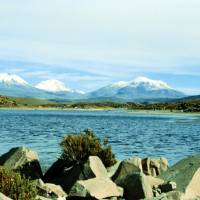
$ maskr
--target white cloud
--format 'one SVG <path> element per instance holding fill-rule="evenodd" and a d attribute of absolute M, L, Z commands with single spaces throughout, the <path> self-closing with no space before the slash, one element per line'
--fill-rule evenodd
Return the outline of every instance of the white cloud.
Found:
<path fill-rule="evenodd" d="M 183 92 L 187 95 L 200 95 L 200 88 L 191 88 L 183 87 L 180 87 L 176 88 L 176 89 Z"/>
<path fill-rule="evenodd" d="M 119 0 L 100 0 L 87 0 L 83 1 L 61 0 L 56 1 L 50 0 L 45 0 L 41 1 L 37 0 L 31 1 L 20 0 L 15 3 L 10 0 L 6 1 L 1 1 L 0 12 L 0 57 L 6 56 L 12 58 L 17 58 L 58 63 L 68 59 L 89 60 L 108 63 L 129 65 L 131 68 L 136 67 L 140 70 L 142 68 L 149 70 L 162 70 L 162 68 L 168 68 L 172 69 L 182 61 L 177 58 L 184 57 L 188 58 L 196 56 L 199 60 L 200 42 L 200 27 L 199 29 L 200 17 L 199 9 L 200 3 L 198 0 L 185 1 L 175 0 L 162 1 L 158 0 L 129 0 L 125 1 Z"/>
<path fill-rule="evenodd" d="M 64 75 L 57 75 L 58 79 L 63 79 L 67 77 L 71 82 L 80 81 L 100 81 L 110 82 L 116 79 L 129 80 L 143 72 L 150 73 L 183 74 L 200 76 L 200 25 L 200 14 L 199 10 L 200 4 L 199 0 L 182 1 L 180 0 L 169 0 L 165 1 L 159 0 L 83 0 L 79 0 L 75 1 L 71 0 L 20 0 L 16 1 L 8 0 L 4 1 L 0 0 L 0 59 L 17 60 L 50 64 L 34 73 L 33 71 L 25 74 L 27 77 L 33 75 L 45 79 L 52 76 L 51 68 L 62 66 L 67 74 L 68 69 L 81 70 L 85 72 L 96 74 L 93 76 L 84 74 Z M 31 71 L 32 66 L 27 65 L 28 71 Z M 96 83 L 93 83 L 94 88 Z"/>

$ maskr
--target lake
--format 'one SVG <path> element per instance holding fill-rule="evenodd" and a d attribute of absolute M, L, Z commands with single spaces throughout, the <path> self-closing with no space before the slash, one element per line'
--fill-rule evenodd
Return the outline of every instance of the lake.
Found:
<path fill-rule="evenodd" d="M 46 168 L 54 162 L 60 155 L 60 149 L 59 144 L 64 134 L 72 132 L 78 132 L 87 128 L 91 128 L 101 138 L 108 138 L 118 159 L 124 159 L 133 156 L 147 157 L 148 156 L 154 157 L 165 156 L 169 161 L 172 164 L 184 157 L 193 154 L 200 153 L 200 117 L 198 116 L 180 114 L 164 115 L 155 115 L 135 113 L 120 111 L 90 111 L 86 110 L 82 111 L 75 110 L 71 111 L 51 110 L 0 110 L 0 154 L 7 152 L 10 148 L 23 145 L 32 148 L 38 152 L 43 168 Z"/>

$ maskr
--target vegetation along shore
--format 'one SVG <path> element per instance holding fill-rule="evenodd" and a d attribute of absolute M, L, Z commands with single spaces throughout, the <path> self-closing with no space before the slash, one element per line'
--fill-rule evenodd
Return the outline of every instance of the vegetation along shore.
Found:
<path fill-rule="evenodd" d="M 134 102 L 113 102 L 109 101 L 95 102 L 58 102 L 46 100 L 30 98 L 11 97 L 1 96 L 0 97 L 0 108 L 4 108 L 29 109 L 102 109 L 106 110 L 115 109 L 121 109 L 141 111 L 163 111 L 164 113 L 168 112 L 170 113 L 174 112 L 193 113 L 199 113 L 200 111 L 200 97 L 196 99 L 190 99 L 171 101 L 153 103 L 141 102 L 140 103 Z"/>

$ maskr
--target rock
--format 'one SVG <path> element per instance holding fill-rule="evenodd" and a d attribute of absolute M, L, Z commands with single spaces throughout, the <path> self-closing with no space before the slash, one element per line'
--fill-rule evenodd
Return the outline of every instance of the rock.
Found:
<path fill-rule="evenodd" d="M 61 185 L 64 190 L 68 193 L 73 185 L 74 185 L 76 181 L 81 180 L 86 180 L 92 178 L 99 177 L 104 178 L 108 178 L 107 170 L 106 169 L 100 159 L 96 156 L 90 156 L 87 161 L 83 164 L 77 164 L 66 162 L 68 161 L 60 160 L 56 161 L 52 166 L 47 172 L 44 177 L 44 182 L 55 183 L 53 184 Z"/>
<path fill-rule="evenodd" d="M 0 157 L 0 165 L 1 165 L 9 169 L 19 172 L 27 177 L 31 178 L 32 179 L 37 179 L 43 177 L 42 172 L 37 153 L 28 148 L 24 147 L 15 147 L 17 148 L 13 148 L 8 152 L 4 154 Z"/>
<path fill-rule="evenodd" d="M 115 174 L 121 163 L 121 161 L 117 161 L 117 163 L 112 166 L 107 168 L 107 171 L 108 175 L 110 178 Z"/>
<path fill-rule="evenodd" d="M 43 179 L 44 182 L 48 183 L 52 183 L 58 185 L 60 185 L 64 190 L 64 191 L 68 193 L 68 192 L 71 188 L 76 182 L 78 180 L 82 178 L 82 173 L 81 175 L 82 167 L 82 166 L 78 164 L 72 164 L 70 167 L 69 163 L 63 160 L 59 160 L 55 162 L 46 173 Z"/>
<path fill-rule="evenodd" d="M 123 189 L 118 187 L 117 185 L 108 178 L 101 178 L 97 177 L 99 178 L 94 178 L 86 180 L 77 181 L 75 185 L 72 188 L 69 194 L 69 197 L 74 197 L 79 198 L 81 197 L 88 198 L 103 199 L 113 197 L 122 197 L 123 195 Z"/>
<path fill-rule="evenodd" d="M 171 191 L 173 192 L 163 193 L 160 195 L 156 197 L 148 198 L 144 199 L 147 200 L 183 200 L 181 199 L 182 193 L 178 191 Z M 189 200 L 194 200 L 195 199 L 191 199 Z M 190 199 L 186 199 L 188 200 Z"/>
<path fill-rule="evenodd" d="M 53 200 L 51 198 L 47 198 L 42 196 L 37 195 L 36 198 L 36 200 Z"/>
<path fill-rule="evenodd" d="M 158 159 L 152 159 L 148 158 L 142 159 L 142 167 L 143 171 L 146 175 L 157 176 L 164 172 L 169 168 L 169 164 L 166 158 L 162 157 Z"/>
<path fill-rule="evenodd" d="M 0 195 L 0 200 L 13 200 L 3 194 L 1 192 Z"/>
<path fill-rule="evenodd" d="M 145 179 L 145 181 L 147 181 L 151 187 L 151 188 L 162 185 L 164 184 L 164 180 L 156 177 L 151 176 L 147 176 L 146 174 Z"/>
<path fill-rule="evenodd" d="M 124 188 L 124 196 L 126 200 L 136 200 L 153 197 L 152 185 L 156 184 L 151 182 L 149 182 L 150 177 L 149 179 L 145 174 L 136 172 L 131 174 L 130 173 L 123 176 L 123 177 L 116 179 L 116 181 L 115 183 L 123 188 Z"/>
<path fill-rule="evenodd" d="M 169 182 L 158 185 L 158 187 L 162 193 L 165 193 L 175 190 L 177 187 L 175 182 L 169 181 Z"/>
<path fill-rule="evenodd" d="M 128 159 L 124 160 L 120 163 L 118 168 L 115 173 L 112 177 L 112 180 L 117 182 L 118 179 L 122 179 L 120 178 L 123 177 L 129 174 L 131 174 L 135 172 L 142 172 L 141 158 L 137 157 L 135 157 Z"/>
<path fill-rule="evenodd" d="M 67 195 L 63 190 L 61 186 L 49 183 L 44 183 L 42 180 L 38 180 L 37 186 L 38 194 L 41 196 L 48 198 L 55 198 L 66 199 Z"/>
<path fill-rule="evenodd" d="M 99 157 L 95 156 L 90 156 L 85 164 L 84 164 L 82 173 L 83 173 L 86 179 L 97 177 L 104 178 L 108 178 L 108 174 L 106 169 Z"/>
<path fill-rule="evenodd" d="M 63 190 L 61 186 L 49 183 L 45 183 L 45 187 L 51 191 L 51 193 L 52 193 L 58 197 L 59 198 L 64 198 L 64 200 L 67 196 L 67 195 Z"/>
<path fill-rule="evenodd" d="M 195 198 L 200 197 L 200 155 L 195 155 L 197 156 L 190 156 L 180 161 L 169 169 L 169 170 L 162 174 L 160 177 L 167 181 L 172 181 L 176 182 L 177 186 L 177 190 L 183 193 L 182 199 L 186 200 Z"/>
<path fill-rule="evenodd" d="M 166 199 L 169 200 L 182 200 L 182 193 L 178 191 L 174 191 L 166 193 Z M 189 200 L 188 198 L 187 200 Z"/>

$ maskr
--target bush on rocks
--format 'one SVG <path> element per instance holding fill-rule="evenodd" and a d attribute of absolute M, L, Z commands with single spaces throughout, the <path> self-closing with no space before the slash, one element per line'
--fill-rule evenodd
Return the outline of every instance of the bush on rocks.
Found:
<path fill-rule="evenodd" d="M 61 143 L 62 151 L 61 159 L 66 160 L 70 162 L 80 163 L 84 163 L 88 158 L 90 156 L 98 156 L 102 161 L 105 166 L 105 167 L 109 167 L 115 164 L 116 162 L 115 156 L 112 151 L 112 149 L 107 140 L 101 141 L 91 130 L 87 129 L 85 130 L 79 134 L 69 134 L 65 136 L 64 137 Z"/>
<path fill-rule="evenodd" d="M 37 194 L 36 187 L 35 185 L 31 183 L 29 179 L 26 179 L 20 175 L 20 174 L 7 169 L 3 167 L 0 167 L 0 192 L 14 200 L 35 200 L 36 194 Z"/>

